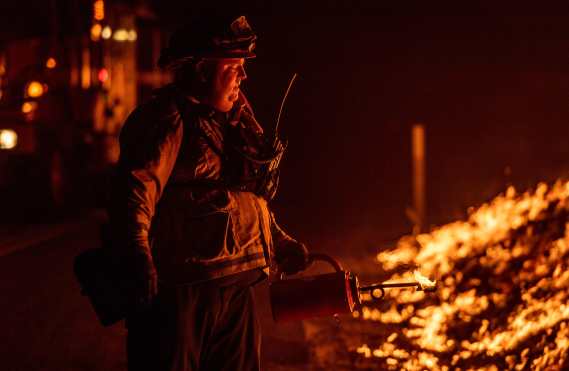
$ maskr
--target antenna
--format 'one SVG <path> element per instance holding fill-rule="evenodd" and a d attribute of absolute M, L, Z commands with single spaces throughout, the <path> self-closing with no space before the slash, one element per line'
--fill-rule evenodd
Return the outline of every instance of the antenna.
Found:
<path fill-rule="evenodd" d="M 288 87 L 282 100 L 277 119 L 274 131 L 274 135 L 275 139 L 274 143 L 276 144 L 278 136 L 278 131 L 280 120 L 284 106 L 285 103 L 292 86 L 297 76 L 298 76 L 297 73 L 294 73 L 289 83 Z"/>

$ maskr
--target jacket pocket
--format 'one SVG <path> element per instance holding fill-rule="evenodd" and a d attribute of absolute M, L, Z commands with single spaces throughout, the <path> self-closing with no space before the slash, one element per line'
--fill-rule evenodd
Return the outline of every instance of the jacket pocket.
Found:
<path fill-rule="evenodd" d="M 182 245 L 188 246 L 183 258 L 183 263 L 197 263 L 202 260 L 209 260 L 226 257 L 229 254 L 230 246 L 232 239 L 230 233 L 230 225 L 231 219 L 229 211 L 215 211 L 200 216 L 188 217 L 184 222 L 188 241 Z"/>
<path fill-rule="evenodd" d="M 211 207 L 199 210 L 177 206 L 169 208 L 161 207 L 160 212 L 154 220 L 152 237 L 153 253 L 157 265 L 168 266 L 178 266 L 190 263 L 196 263 L 227 257 L 234 249 L 232 230 L 232 222 L 229 209 Z"/>

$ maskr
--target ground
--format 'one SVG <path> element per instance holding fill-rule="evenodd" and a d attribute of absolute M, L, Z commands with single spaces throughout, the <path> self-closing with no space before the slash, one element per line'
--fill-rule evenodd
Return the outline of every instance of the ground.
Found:
<path fill-rule="evenodd" d="M 73 258 L 81 251 L 99 245 L 99 227 L 102 217 L 97 213 L 91 213 L 62 222 L 53 224 L 2 227 L 0 231 L 0 306 L 1 310 L 0 323 L 0 340 L 3 345 L 2 369 L 9 371 L 33 371 L 96 370 L 117 371 L 126 369 L 124 338 L 126 331 L 122 323 L 106 328 L 100 326 L 85 297 L 81 296 L 79 288 L 72 271 Z M 278 324 L 273 321 L 269 302 L 268 283 L 264 282 L 256 287 L 256 295 L 263 332 L 263 369 L 271 371 L 290 371 L 317 370 L 312 349 L 307 339 L 307 324 L 302 322 Z M 311 268 L 310 275 L 331 269 L 322 264 Z"/>

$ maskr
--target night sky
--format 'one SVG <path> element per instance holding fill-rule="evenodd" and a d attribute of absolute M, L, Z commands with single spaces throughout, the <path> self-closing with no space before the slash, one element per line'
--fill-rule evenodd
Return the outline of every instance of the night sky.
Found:
<path fill-rule="evenodd" d="M 332 245 L 352 243 L 354 249 L 370 249 L 410 231 L 411 223 L 406 219 L 405 208 L 411 204 L 410 126 L 421 121 L 427 128 L 427 207 L 430 224 L 439 224 L 463 216 L 467 208 L 488 200 L 511 183 L 523 189 L 541 180 L 550 181 L 566 174 L 569 168 L 569 18 L 564 12 L 476 5 L 467 9 L 388 4 L 373 2 L 310 2 L 310 9 L 300 1 L 277 6 L 254 2 L 250 5 L 234 2 L 210 5 L 160 0 L 152 3 L 159 24 L 168 33 L 189 18 L 207 11 L 237 12 L 246 14 L 259 36 L 256 59 L 247 66 L 249 77 L 244 89 L 252 102 L 262 124 L 269 129 L 274 125 L 281 97 L 292 74 L 296 71 L 300 76 L 289 97 L 281 123 L 281 134 L 291 142 L 283 163 L 280 192 L 274 206 L 279 211 L 281 222 L 300 239 Z M 22 26 L 12 28 L 3 23 L 1 40 L 23 33 Z M 28 9 L 40 9 L 40 2 L 32 2 Z M 8 6 L 5 2 L 0 8 L 6 19 Z"/>

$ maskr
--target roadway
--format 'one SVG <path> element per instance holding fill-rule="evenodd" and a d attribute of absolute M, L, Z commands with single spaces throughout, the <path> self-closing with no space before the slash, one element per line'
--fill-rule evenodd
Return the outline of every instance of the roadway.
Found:
<path fill-rule="evenodd" d="M 99 324 L 86 298 L 82 296 L 73 274 L 73 259 L 80 251 L 100 245 L 99 234 L 100 217 L 94 214 L 53 226 L 32 227 L 0 229 L 0 344 L 0 371 L 64 371 L 68 370 L 107 371 L 126 370 L 124 339 L 127 332 L 122 323 L 106 328 Z M 281 371 L 308 369 L 309 354 L 304 338 L 304 332 L 301 324 L 275 325 L 270 317 L 270 309 L 268 305 L 266 283 L 256 288 L 260 315 L 264 333 L 263 352 L 264 370 Z M 3 247 L 6 254 L 1 253 Z"/>

